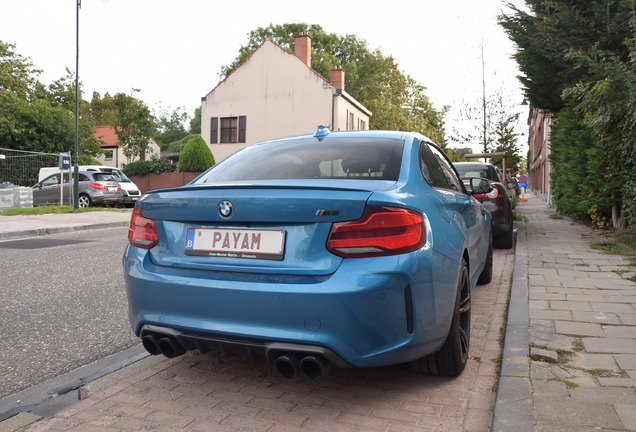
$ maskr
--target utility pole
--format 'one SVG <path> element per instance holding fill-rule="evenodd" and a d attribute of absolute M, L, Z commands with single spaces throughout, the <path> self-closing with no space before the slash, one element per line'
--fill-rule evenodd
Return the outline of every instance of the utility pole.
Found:
<path fill-rule="evenodd" d="M 487 137 L 487 115 L 486 92 L 485 71 L 484 48 L 483 38 L 482 40 L 481 49 L 482 75 L 482 97 L 483 119 L 483 152 L 488 154 Z"/>
<path fill-rule="evenodd" d="M 79 81 L 78 77 L 79 59 L 79 11 L 81 7 L 81 0 L 77 0 L 76 9 L 76 66 L 75 89 L 75 131 L 74 154 L 74 158 L 75 162 L 74 166 L 73 185 L 73 202 L 74 210 L 78 210 L 79 192 L 79 167 L 78 163 L 79 151 L 79 130 L 78 126 L 79 110 Z"/>

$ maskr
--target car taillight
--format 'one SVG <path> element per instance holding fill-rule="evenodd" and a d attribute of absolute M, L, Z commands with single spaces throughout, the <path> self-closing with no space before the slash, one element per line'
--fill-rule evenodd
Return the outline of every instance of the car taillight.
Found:
<path fill-rule="evenodd" d="M 90 183 L 90 187 L 95 188 L 93 189 L 104 190 L 106 189 L 106 186 L 102 184 L 96 183 Z"/>
<path fill-rule="evenodd" d="M 117 189 L 117 190 L 121 190 L 121 186 L 118 182 Z"/>
<path fill-rule="evenodd" d="M 155 223 L 154 221 L 143 217 L 141 210 L 137 205 L 133 210 L 131 217 L 130 225 L 128 233 L 128 240 L 131 245 L 142 248 L 149 249 L 157 245 L 158 241 L 158 234 Z"/>
<path fill-rule="evenodd" d="M 421 248 L 426 242 L 423 216 L 415 212 L 403 209 L 375 206 L 368 206 L 361 218 L 355 221 L 333 224 L 327 243 L 327 249 L 332 253 L 341 257 L 352 258 L 393 255 L 411 252 Z"/>
<path fill-rule="evenodd" d="M 476 198 L 486 198 L 493 199 L 502 198 L 503 196 L 503 192 L 499 187 L 495 186 L 493 186 L 493 188 L 489 193 L 485 194 L 477 194 L 473 196 Z"/>

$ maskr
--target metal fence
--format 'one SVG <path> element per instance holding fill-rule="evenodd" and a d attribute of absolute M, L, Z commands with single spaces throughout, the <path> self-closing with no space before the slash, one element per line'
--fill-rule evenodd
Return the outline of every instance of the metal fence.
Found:
<path fill-rule="evenodd" d="M 10 149 L 0 148 L 0 185 L 4 185 L 11 184 L 17 186 L 30 187 L 38 182 L 38 174 L 41 167 L 54 167 L 59 166 L 59 159 L 62 154 L 56 153 L 46 153 L 32 152 Z"/>

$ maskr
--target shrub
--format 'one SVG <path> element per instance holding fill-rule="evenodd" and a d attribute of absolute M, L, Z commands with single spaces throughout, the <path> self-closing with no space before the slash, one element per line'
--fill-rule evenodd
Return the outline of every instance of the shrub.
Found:
<path fill-rule="evenodd" d="M 182 172 L 200 172 L 206 170 L 215 164 L 214 158 L 208 146 L 200 135 L 194 135 L 186 144 L 180 154 L 177 171 Z"/>
<path fill-rule="evenodd" d="M 175 166 L 169 159 L 161 158 L 155 156 L 149 160 L 145 161 L 142 160 L 133 162 L 126 165 L 123 170 L 127 176 L 141 176 L 153 173 L 158 174 L 164 172 L 171 172 L 175 171 Z"/>

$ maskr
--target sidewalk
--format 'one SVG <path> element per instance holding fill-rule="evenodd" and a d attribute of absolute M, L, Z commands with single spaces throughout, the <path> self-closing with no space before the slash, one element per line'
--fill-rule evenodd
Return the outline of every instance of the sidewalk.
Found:
<path fill-rule="evenodd" d="M 540 198 L 527 193 L 527 202 L 518 204 L 518 212 L 528 220 L 519 224 L 515 267 L 503 364 L 493 426 L 494 431 L 584 431 L 593 430 L 636 431 L 636 283 L 627 279 L 633 277 L 635 268 L 624 257 L 604 254 L 590 247 L 590 242 L 603 240 L 601 234 L 588 227 L 563 219 L 550 219 L 551 210 Z M 531 347 L 529 360 L 527 348 Z"/>
<path fill-rule="evenodd" d="M 22 238 L 80 230 L 106 228 L 120 226 L 127 226 L 130 221 L 131 211 L 104 211 L 58 214 L 29 215 L 25 216 L 0 216 L 0 240 L 5 240 Z"/>

